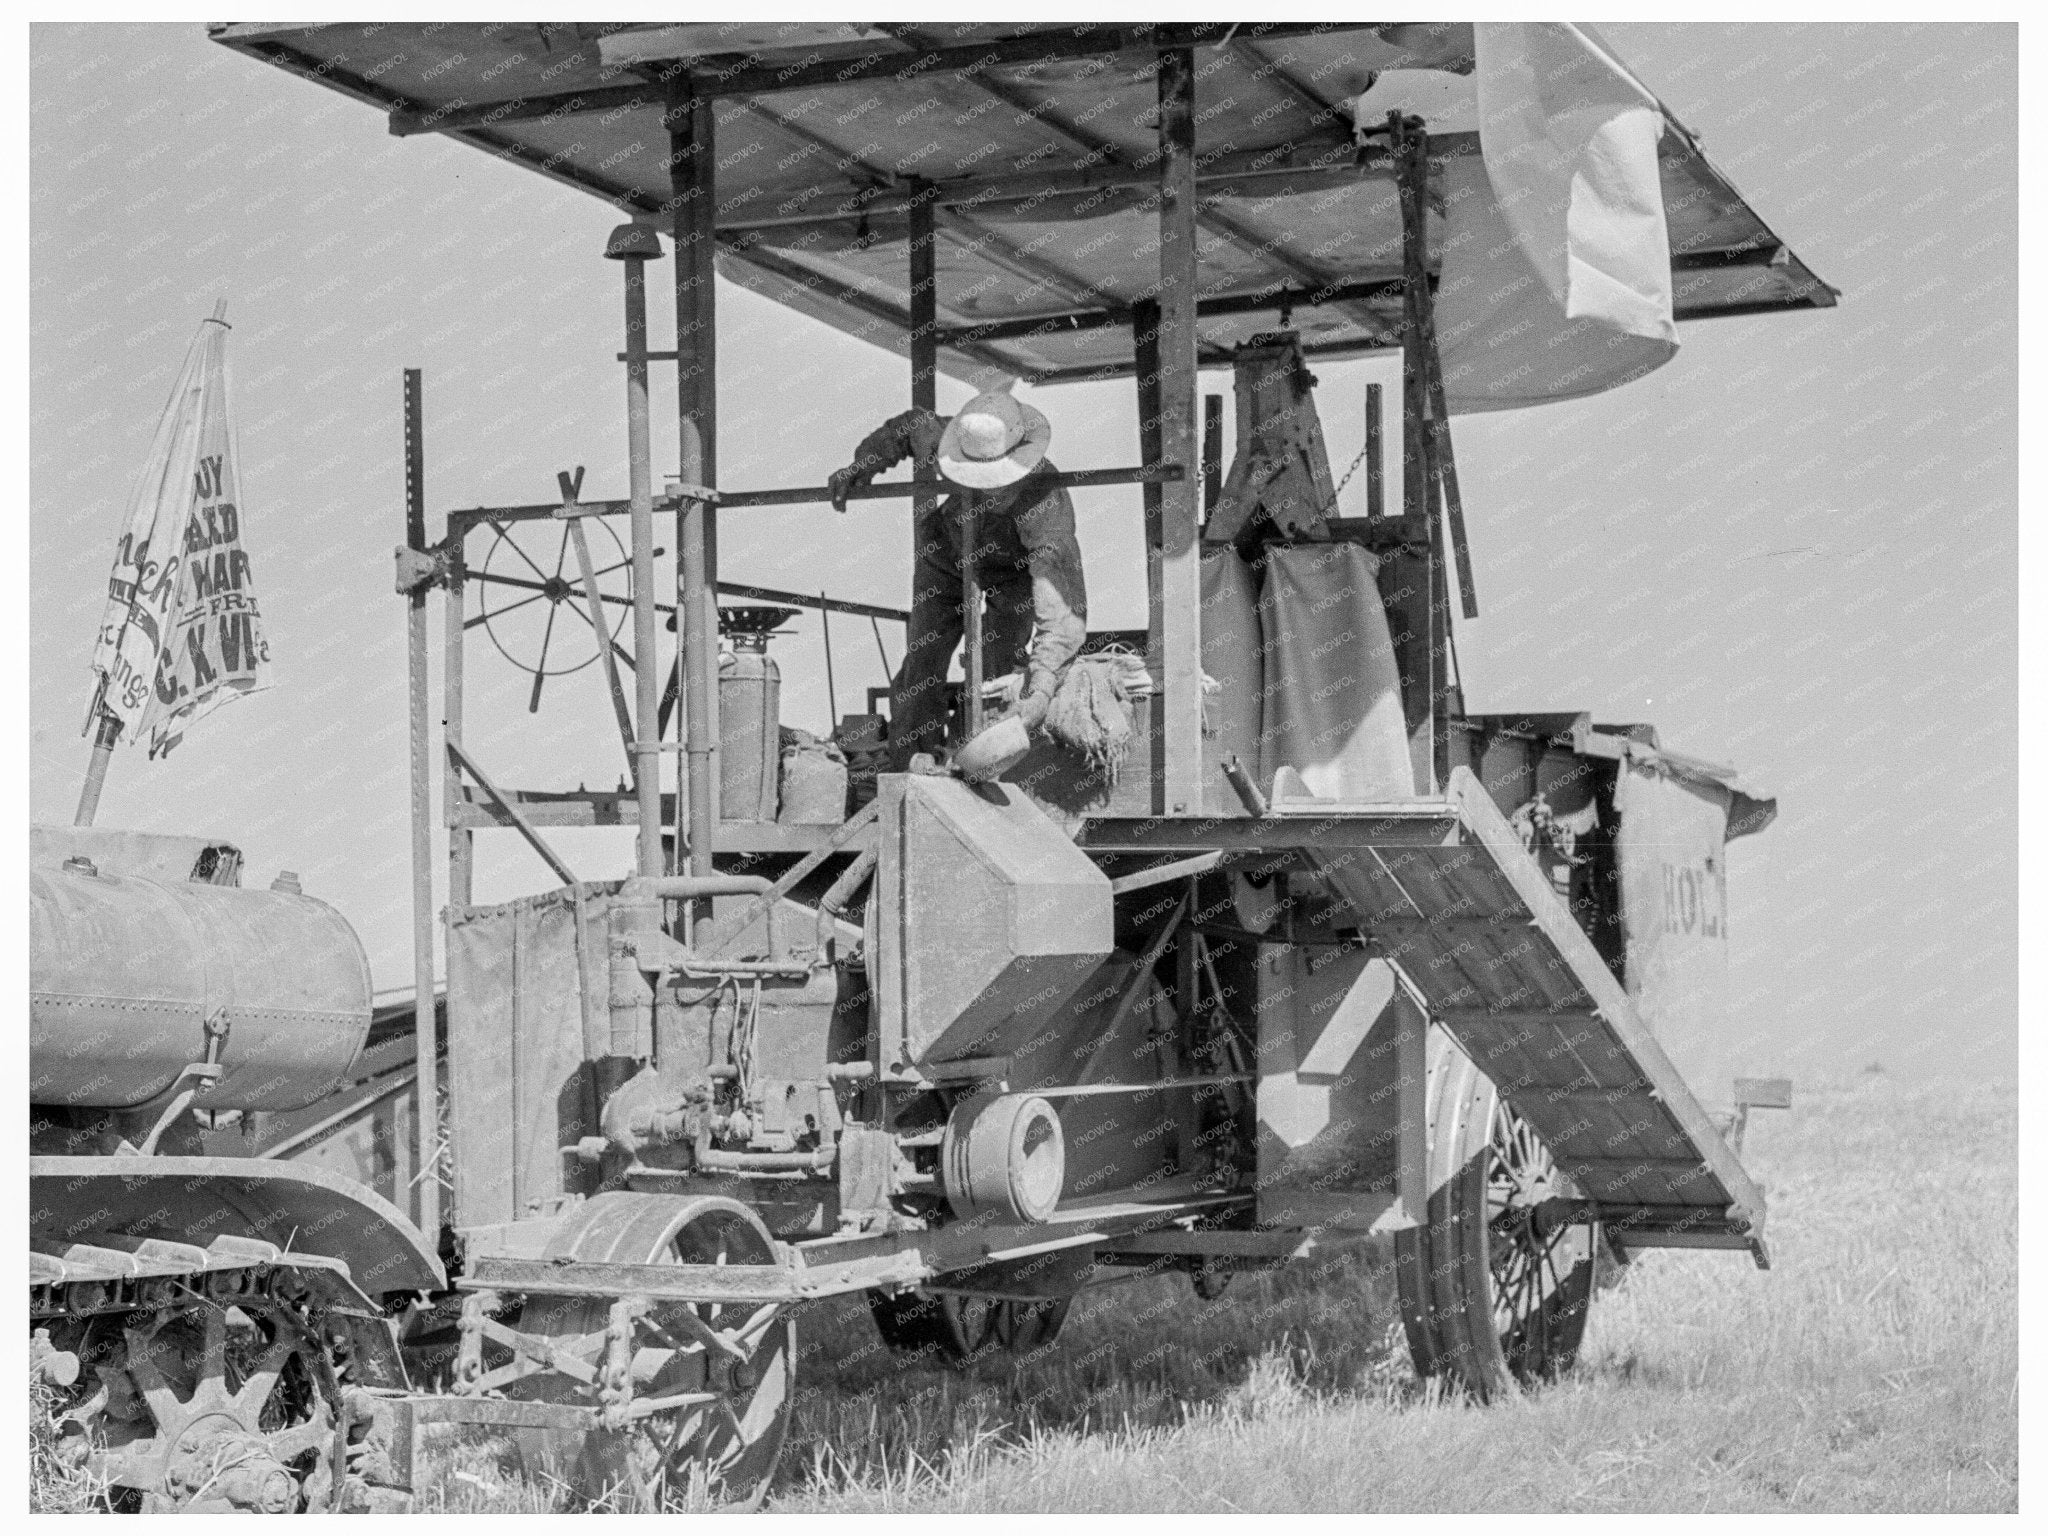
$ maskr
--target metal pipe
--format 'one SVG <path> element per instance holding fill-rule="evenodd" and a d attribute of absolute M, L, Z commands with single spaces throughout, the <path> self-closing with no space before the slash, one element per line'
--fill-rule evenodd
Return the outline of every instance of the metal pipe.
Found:
<path fill-rule="evenodd" d="M 432 753 L 429 687 L 427 584 L 419 584 L 408 593 L 408 691 L 410 734 L 411 859 L 415 1005 L 415 1080 L 421 1085 L 416 1116 L 418 1223 L 430 1244 L 439 1241 L 439 1183 L 434 1168 L 438 1153 L 437 1044 L 434 1002 L 434 954 Z M 406 536 L 410 549 L 423 550 L 427 544 L 424 499 L 422 375 L 417 368 L 403 372 L 403 410 L 406 489 Z"/>
<path fill-rule="evenodd" d="M 715 180 L 714 125 L 710 98 L 697 95 L 686 78 L 672 81 L 664 116 L 669 138 L 676 257 L 675 286 L 678 375 L 679 477 L 685 485 L 712 488 L 716 483 Z M 717 668 L 715 511 L 706 501 L 685 495 L 678 512 L 680 638 L 686 660 L 684 703 L 688 823 L 688 869 L 697 876 L 712 875 L 717 816 Z M 698 914 L 695 928 L 708 925 L 708 913 Z"/>
<path fill-rule="evenodd" d="M 862 851 L 826 892 L 819 904 L 815 932 L 815 946 L 820 957 L 826 953 L 832 924 L 839 918 L 847 903 L 874 871 L 879 854 L 877 849 L 871 847 Z"/>
<path fill-rule="evenodd" d="M 836 682 L 830 636 L 830 618 L 831 608 L 825 604 L 826 593 L 821 591 L 818 609 L 820 613 L 823 649 L 828 693 L 828 737 L 836 732 L 839 719 L 836 703 Z"/>
<path fill-rule="evenodd" d="M 1269 802 L 1234 751 L 1221 764 L 1226 778 L 1243 803 L 1246 810 L 1254 817 L 1265 817 L 1269 812 Z"/>
<path fill-rule="evenodd" d="M 836 1148 L 821 1148 L 814 1151 L 802 1152 L 732 1152 L 709 1149 L 696 1153 L 695 1166 L 709 1170 L 742 1171 L 776 1171 L 799 1170 L 825 1172 L 832 1168 L 836 1155 Z"/>
<path fill-rule="evenodd" d="M 688 875 L 656 877 L 647 882 L 655 896 L 665 900 L 690 900 L 723 895 L 762 895 L 772 890 L 772 882 L 765 876 L 721 874 L 708 876 Z"/>
<path fill-rule="evenodd" d="M 1044 483 L 1073 489 L 1132 484 L 1179 483 L 1185 476 L 1183 465 L 1167 464 L 1042 473 Z M 828 486 L 817 486 L 718 491 L 713 498 L 717 506 L 725 509 L 830 503 L 832 494 Z M 558 519 L 562 503 L 550 503 L 471 507 L 450 511 L 448 518 L 465 526 Z M 939 479 L 911 479 L 850 488 L 844 494 L 849 501 L 892 499 L 950 490 L 949 483 Z M 629 514 L 631 503 L 611 500 L 580 503 L 585 515 L 612 516 Z M 685 511 L 690 496 L 671 490 L 653 500 L 655 510 Z M 799 593 L 780 599 L 793 604 L 815 606 L 816 600 Z"/>
<path fill-rule="evenodd" d="M 629 466 L 630 538 L 635 669 L 635 783 L 638 813 L 637 870 L 643 875 L 659 875 L 662 866 L 659 735 L 653 725 L 659 710 L 658 626 L 654 595 L 652 480 L 644 257 L 630 255 L 623 260 L 627 359 L 627 413 Z"/>
<path fill-rule="evenodd" d="M 777 941 L 776 902 L 772 897 L 773 883 L 767 877 L 744 875 L 693 875 L 657 877 L 646 882 L 654 896 L 662 900 L 699 901 L 718 896 L 750 895 L 769 900 L 754 905 L 765 912 L 765 925 L 771 966 L 784 951 Z M 718 962 L 722 965 L 741 964 L 746 962 Z M 705 923 L 710 921 L 707 907 Z"/>

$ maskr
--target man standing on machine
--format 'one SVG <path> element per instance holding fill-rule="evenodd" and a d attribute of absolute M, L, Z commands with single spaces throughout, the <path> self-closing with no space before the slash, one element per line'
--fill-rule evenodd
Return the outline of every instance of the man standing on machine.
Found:
<path fill-rule="evenodd" d="M 945 677 L 965 629 L 962 572 L 967 559 L 966 532 L 971 512 L 973 570 L 985 600 L 982 655 L 985 678 L 1021 670 L 1025 676 L 1013 719 L 1029 731 L 1038 731 L 1061 681 L 1085 641 L 1087 598 L 1071 500 L 1046 456 L 1051 428 L 1045 415 L 998 390 L 973 398 L 951 419 L 916 408 L 891 418 L 859 443 L 852 463 L 829 477 L 832 504 L 843 513 L 848 492 L 909 457 L 921 476 L 935 471 L 960 489 L 917 521 L 908 649 L 892 687 L 891 763 L 903 772 L 914 753 L 938 754 L 945 744 Z"/>

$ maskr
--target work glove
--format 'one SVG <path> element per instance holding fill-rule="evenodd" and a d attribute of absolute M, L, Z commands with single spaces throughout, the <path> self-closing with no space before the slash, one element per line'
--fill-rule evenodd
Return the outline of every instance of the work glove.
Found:
<path fill-rule="evenodd" d="M 1029 732 L 1038 732 L 1048 712 L 1052 701 L 1050 692 L 1036 691 L 1024 694 L 1018 701 L 1014 712 Z"/>
<path fill-rule="evenodd" d="M 834 472 L 828 479 L 827 486 L 830 499 L 835 510 L 842 513 L 846 511 L 848 492 L 871 484 L 875 471 L 856 464 L 846 466 Z"/>

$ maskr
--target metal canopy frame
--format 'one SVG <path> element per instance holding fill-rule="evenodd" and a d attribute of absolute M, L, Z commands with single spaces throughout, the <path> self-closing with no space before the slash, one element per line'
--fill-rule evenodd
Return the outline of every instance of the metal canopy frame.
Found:
<path fill-rule="evenodd" d="M 964 312 L 937 308 L 940 367 L 978 385 L 1013 376 L 1048 383 L 1131 375 L 1139 359 L 1122 337 L 1135 304 L 1153 297 L 1129 238 L 1142 221 L 1108 219 L 1116 260 L 1074 254 L 1062 242 L 1093 243 L 1076 219 L 1142 213 L 1158 187 L 1157 149 L 1131 108 L 1163 52 L 1192 51 L 1206 94 L 1197 147 L 1201 360 L 1215 362 L 1272 316 L 1300 317 L 1309 355 L 1341 358 L 1376 349 L 1401 327 L 1401 262 L 1387 235 L 1330 245 L 1326 197 L 1390 212 L 1399 168 L 1386 150 L 1358 142 L 1348 100 L 1384 68 L 1472 69 L 1470 24 L 1375 22 L 1176 24 L 504 24 L 439 28 L 240 24 L 215 27 L 218 41 L 379 108 L 395 134 L 443 133 L 599 197 L 637 218 L 667 224 L 676 194 L 655 163 L 669 147 L 670 105 L 678 91 L 708 109 L 707 127 L 729 142 L 725 184 L 712 221 L 718 271 L 771 299 L 907 355 L 919 323 L 893 258 L 914 240 L 913 210 L 933 209 L 936 265 L 963 275 L 954 291 L 988 291 Z M 1667 112 L 1662 155 L 1680 320 L 1830 306 L 1835 294 L 1784 246 Z M 934 148 L 964 137 L 934 130 L 956 106 L 987 158 Z M 1480 153 L 1476 134 L 1437 138 L 1436 165 Z"/>

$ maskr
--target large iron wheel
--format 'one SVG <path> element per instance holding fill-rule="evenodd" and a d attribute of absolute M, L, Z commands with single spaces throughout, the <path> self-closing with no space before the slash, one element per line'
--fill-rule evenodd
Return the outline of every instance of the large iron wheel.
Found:
<path fill-rule="evenodd" d="M 90 1319 L 72 1343 L 88 1369 L 75 1384 L 64 1417 L 76 1459 L 91 1461 L 114 1489 L 127 1489 L 143 1513 L 290 1513 L 334 1507 L 337 1478 L 346 1480 L 351 1434 L 337 1384 L 308 1317 L 258 1295 L 218 1300 L 182 1287 L 157 1308 Z"/>
<path fill-rule="evenodd" d="M 1595 1285 L 1597 1233 L 1585 1224 L 1565 1225 L 1548 1220 L 1542 1203 L 1561 1192 L 1556 1166 L 1529 1126 L 1501 1099 L 1491 1083 L 1440 1031 L 1431 1030 L 1428 1092 L 1430 1195 L 1425 1226 L 1398 1234 L 1397 1272 L 1405 1329 L 1417 1374 L 1443 1378 L 1486 1400 L 1526 1385 L 1555 1379 L 1572 1368 L 1584 1333 Z"/>
<path fill-rule="evenodd" d="M 746 1508 L 756 1507 L 765 1496 L 787 1434 L 795 1397 L 795 1322 L 784 1304 L 740 1301 L 657 1302 L 631 1317 L 632 1420 L 625 1427 L 591 1434 L 551 1431 L 523 1431 L 519 1442 L 529 1464 L 567 1476 L 593 1499 L 622 1492 L 649 1511 L 707 1497 Z M 597 1263 L 772 1266 L 776 1261 L 771 1235 L 751 1209 L 727 1198 L 616 1193 L 597 1196 L 580 1207 L 547 1247 L 548 1258 Z M 579 1342 L 628 1322 L 604 1299 L 533 1298 L 522 1309 L 520 1332 Z"/>
<path fill-rule="evenodd" d="M 927 1355 L 944 1364 L 961 1368 L 999 1349 L 1024 1356 L 1051 1344 L 1064 1324 L 1072 1299 L 1065 1297 L 1031 1301 L 991 1298 L 951 1292 L 905 1292 L 892 1297 L 878 1290 L 869 1292 L 870 1309 L 878 1331 L 888 1347 L 903 1353 Z"/>

